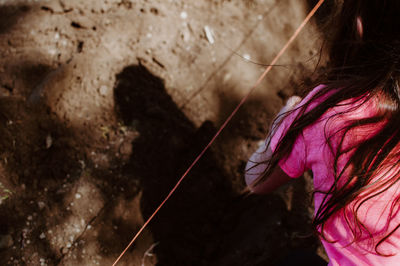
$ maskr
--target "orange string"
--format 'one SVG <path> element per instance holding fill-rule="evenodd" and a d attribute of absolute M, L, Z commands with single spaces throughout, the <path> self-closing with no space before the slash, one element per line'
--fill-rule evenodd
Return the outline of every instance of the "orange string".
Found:
<path fill-rule="evenodd" d="M 126 252 L 136 240 L 138 237 L 154 217 L 162 207 L 168 200 L 176 190 L 179 186 L 183 180 L 194 166 L 208 149 L 237 112 L 247 99 L 254 90 L 261 82 L 270 71 L 272 67 L 278 60 L 287 49 L 289 46 L 299 34 L 300 32 L 323 3 L 325 0 L 320 0 L 309 13 L 290 38 L 287 42 L 274 58 L 266 69 L 251 88 L 248 93 L 244 96 L 240 102 L 226 120 L 211 140 L 189 167 L 159 206 L 156 209 L 143 225 L 120 255 L 112 265 L 115 266 Z"/>

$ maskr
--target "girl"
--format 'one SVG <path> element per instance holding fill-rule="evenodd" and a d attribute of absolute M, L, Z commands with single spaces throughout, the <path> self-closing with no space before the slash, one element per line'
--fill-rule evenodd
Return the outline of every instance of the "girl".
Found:
<path fill-rule="evenodd" d="M 400 17 L 400 0 L 345 0 L 338 4 L 340 10 L 333 21 L 336 32 L 330 46 L 329 63 L 329 71 L 319 78 L 320 85 L 311 90 L 304 99 L 290 98 L 287 104 L 273 124 L 271 132 L 265 143 L 250 159 L 246 168 L 246 182 L 253 193 L 268 193 L 290 180 L 298 177 L 308 170 L 312 170 L 314 181 L 314 196 L 315 208 L 313 224 L 320 237 L 330 261 L 328 265 L 400 265 L 400 173 Z"/>

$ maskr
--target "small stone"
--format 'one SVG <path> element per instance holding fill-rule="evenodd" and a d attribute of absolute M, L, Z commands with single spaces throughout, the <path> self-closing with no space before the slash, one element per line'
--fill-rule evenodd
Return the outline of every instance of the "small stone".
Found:
<path fill-rule="evenodd" d="M 212 30 L 209 26 L 205 26 L 204 29 L 204 33 L 205 31 L 206 38 L 210 44 L 213 44 L 215 42 Z"/>
<path fill-rule="evenodd" d="M 40 201 L 37 203 L 40 210 L 42 210 L 46 205 L 44 202 Z"/>
<path fill-rule="evenodd" d="M 47 135 L 46 140 L 46 149 L 49 149 L 52 145 L 53 141 L 51 135 Z"/>
<path fill-rule="evenodd" d="M 69 253 L 68 252 L 69 249 L 67 247 L 63 247 L 61 251 L 62 253 L 63 254 Z"/>
<path fill-rule="evenodd" d="M 47 50 L 49 55 L 53 56 L 56 55 L 57 51 L 55 48 L 51 48 Z"/>
<path fill-rule="evenodd" d="M 82 169 L 85 169 L 86 165 L 84 161 L 82 160 L 77 161 L 80 163 Z"/>
<path fill-rule="evenodd" d="M 42 232 L 39 237 L 41 239 L 47 238 L 46 237 L 45 233 Z"/>
<path fill-rule="evenodd" d="M 183 19 L 186 19 L 188 15 L 187 14 L 185 11 L 183 11 L 180 13 L 180 17 Z"/>
<path fill-rule="evenodd" d="M 63 4 L 64 5 L 65 5 L 64 2 L 67 2 L 68 4 L 68 1 L 43 1 L 46 8 L 55 13 L 60 13 L 64 12 Z M 68 9 L 69 7 L 70 6 L 65 6 L 65 9 Z M 32 0 L 31 2 L 33 2 Z M 36 2 L 38 2 L 37 0 Z"/>
<path fill-rule="evenodd" d="M 106 95 L 108 91 L 108 87 L 104 85 L 102 85 L 99 90 L 100 95 L 105 96 Z"/>
<path fill-rule="evenodd" d="M 184 42 L 186 42 L 190 41 L 190 37 L 191 37 L 189 30 L 184 30 L 183 32 L 182 30 L 181 36 Z"/>
<path fill-rule="evenodd" d="M 30 214 L 27 218 L 28 221 L 32 221 L 33 218 Z"/>

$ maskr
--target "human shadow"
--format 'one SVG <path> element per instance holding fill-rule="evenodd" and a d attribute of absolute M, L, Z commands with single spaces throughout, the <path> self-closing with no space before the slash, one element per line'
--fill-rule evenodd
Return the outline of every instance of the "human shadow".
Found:
<path fill-rule="evenodd" d="M 137 129 L 141 136 L 132 143 L 132 153 L 129 164 L 125 167 L 125 174 L 140 181 L 143 192 L 141 207 L 144 217 L 148 218 L 165 197 L 190 164 L 215 133 L 215 128 L 211 122 L 205 122 L 198 130 L 177 107 L 171 98 L 167 93 L 162 80 L 152 74 L 143 65 L 133 65 L 125 68 L 117 77 L 117 81 L 114 93 L 117 111 L 124 124 Z M 224 228 L 234 226 L 237 221 L 233 219 L 228 221 L 223 217 L 240 201 L 238 195 L 233 192 L 229 178 L 219 165 L 212 151 L 208 151 L 192 170 L 175 193 L 157 215 L 150 225 L 155 240 L 159 243 L 155 249 L 159 265 L 211 265 L 218 260 L 220 249 L 219 245 L 223 242 Z"/>
<path fill-rule="evenodd" d="M 165 197 L 195 157 L 215 132 L 215 127 L 209 122 L 205 122 L 197 131 L 194 126 L 177 107 L 171 98 L 167 93 L 162 80 L 152 74 L 143 65 L 133 65 L 125 68 L 117 77 L 117 81 L 114 93 L 117 112 L 125 125 L 136 128 L 141 136 L 132 143 L 132 154 L 129 162 L 124 170 L 124 174 L 139 180 L 142 191 L 141 207 L 144 218 L 148 218 Z M 187 177 L 179 188 L 157 215 L 150 227 L 155 239 L 159 243 L 155 249 L 159 265 L 181 265 L 185 263 L 192 265 L 201 264 L 210 252 L 207 243 L 216 237 L 215 224 L 221 216 L 225 204 L 234 196 L 227 178 L 215 162 L 212 152 L 207 152 Z"/>

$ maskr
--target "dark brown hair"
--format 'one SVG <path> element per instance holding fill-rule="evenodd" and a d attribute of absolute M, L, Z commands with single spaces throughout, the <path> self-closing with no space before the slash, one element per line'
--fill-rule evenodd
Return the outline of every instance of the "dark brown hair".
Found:
<path fill-rule="evenodd" d="M 358 218 L 358 211 L 362 205 L 386 191 L 400 180 L 400 156 L 399 152 L 400 130 L 400 96 L 399 92 L 400 70 L 400 20 L 398 16 L 400 12 L 400 0 L 346 0 L 337 2 L 338 11 L 332 17 L 331 27 L 335 31 L 328 43 L 329 57 L 328 70 L 319 77 L 318 82 L 326 86 L 316 93 L 308 102 L 292 111 L 298 112 L 294 121 L 279 142 L 270 160 L 266 162 L 267 168 L 265 173 L 253 183 L 256 186 L 266 179 L 271 171 L 277 166 L 279 161 L 290 153 L 296 139 L 303 130 L 314 123 L 331 108 L 341 105 L 347 100 L 356 99 L 360 106 L 367 101 L 379 99 L 378 104 L 379 113 L 374 116 L 355 121 L 348 121 L 345 128 L 338 130 L 340 134 L 339 142 L 335 149 L 330 145 L 335 158 L 333 168 L 335 181 L 328 191 L 314 191 L 325 195 L 312 223 L 324 237 L 324 227 L 326 223 L 333 215 L 343 211 L 347 224 L 353 233 L 353 241 L 357 242 L 365 232 L 373 239 L 375 252 L 383 256 L 393 255 L 379 252 L 379 246 L 395 232 L 400 225 L 396 225 L 394 229 L 378 236 L 363 224 Z M 344 149 L 343 143 L 346 136 L 352 130 L 362 126 L 375 127 L 381 125 L 374 136 L 352 146 L 352 154 L 344 169 L 339 169 L 338 162 L 341 156 L 350 151 Z M 400 205 L 400 195 L 394 195 L 388 218 L 388 224 L 392 221 Z M 390 178 L 377 182 L 372 178 L 383 171 L 391 171 Z M 346 214 L 345 209 L 351 202 L 353 207 L 349 211 L 354 215 L 351 222 Z M 311 110 L 307 109 L 311 103 L 319 99 L 325 99 Z M 363 30 L 362 36 L 357 29 L 357 19 L 362 20 Z M 332 136 L 327 136 L 326 140 L 329 145 Z"/>

